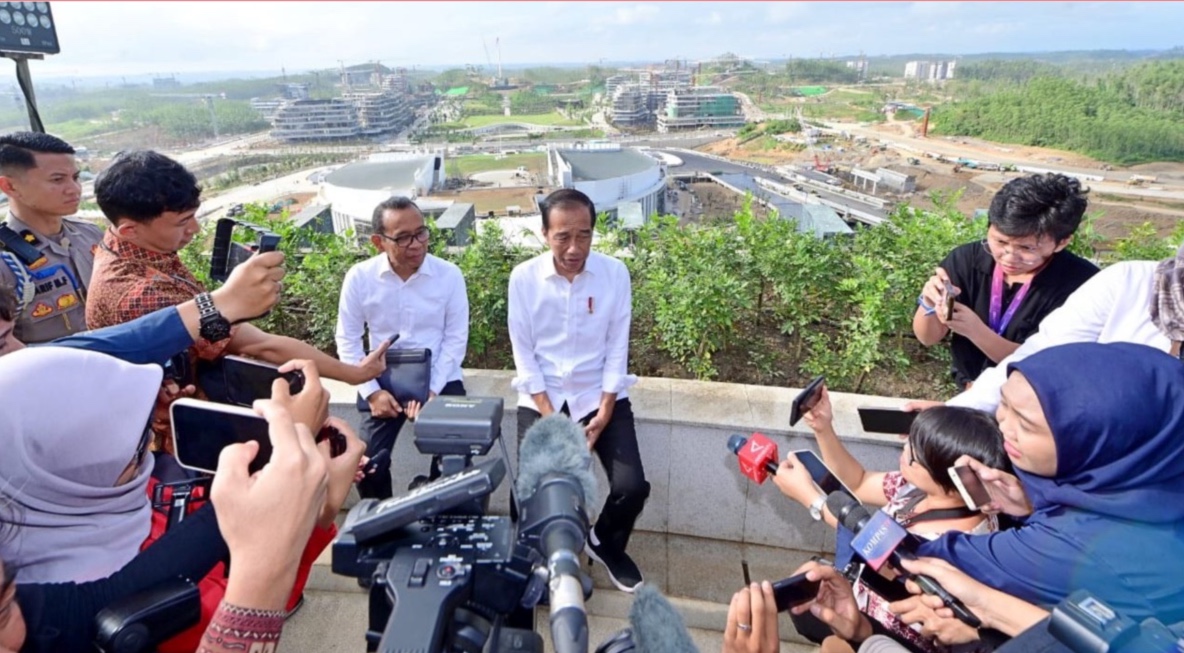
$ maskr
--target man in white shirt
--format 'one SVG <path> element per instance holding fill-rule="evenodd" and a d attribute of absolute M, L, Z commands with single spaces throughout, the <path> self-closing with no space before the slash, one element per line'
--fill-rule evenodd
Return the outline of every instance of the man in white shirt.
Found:
<path fill-rule="evenodd" d="M 610 494 L 588 539 L 589 557 L 605 565 L 615 586 L 630 593 L 643 583 L 641 571 L 625 551 L 636 519 L 640 515 L 650 490 L 640 458 L 633 415 L 626 390 L 638 380 L 627 372 L 631 308 L 630 273 L 619 260 L 590 251 L 596 210 L 588 196 L 572 189 L 555 190 L 541 204 L 543 233 L 550 250 L 515 267 L 509 281 L 508 324 L 516 370 L 513 386 L 518 392 L 518 439 L 541 417 L 559 411 L 576 419 L 583 428 L 589 444 L 601 460 L 610 483 Z"/>
<path fill-rule="evenodd" d="M 465 281 L 458 266 L 427 253 L 429 234 L 421 211 L 413 201 L 403 197 L 392 197 L 374 208 L 372 242 L 380 254 L 352 267 L 344 278 L 335 337 L 340 360 L 353 363 L 363 358 L 362 338 L 368 326 L 370 350 L 396 335 L 400 336 L 393 348 L 417 349 L 426 348 L 431 351 L 430 395 L 465 395 L 461 366 L 466 352 L 469 328 L 469 308 Z M 414 419 L 420 407 L 415 402 L 402 407 L 389 392 L 381 389 L 375 380 L 358 386 L 359 394 L 367 400 L 371 412 L 363 418 L 363 433 L 368 441 L 367 455 L 372 457 L 384 449 L 393 450 L 398 434 L 408 417 Z M 384 499 L 393 495 L 389 464 L 357 484 L 361 497 Z"/>
<path fill-rule="evenodd" d="M 1008 366 L 1049 347 L 1076 342 L 1125 342 L 1147 345 L 1179 356 L 1179 346 L 1184 334 L 1184 245 L 1175 257 L 1161 262 L 1133 261 L 1117 263 L 1104 269 L 1086 282 L 1066 300 L 1062 306 L 1048 315 L 1040 324 L 1038 332 L 997 365 L 984 371 L 967 390 L 948 401 L 947 405 L 966 406 L 994 413 L 1000 401 L 1000 389 L 1006 380 Z M 929 402 L 913 402 L 913 407 L 922 408 L 934 405 Z"/>

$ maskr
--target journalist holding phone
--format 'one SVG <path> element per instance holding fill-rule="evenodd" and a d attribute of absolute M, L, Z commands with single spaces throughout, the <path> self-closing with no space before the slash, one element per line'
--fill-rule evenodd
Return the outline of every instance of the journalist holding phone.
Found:
<path fill-rule="evenodd" d="M 419 207 L 406 197 L 393 197 L 379 204 L 373 212 L 371 242 L 380 253 L 350 268 L 342 285 L 336 331 L 337 353 L 344 362 L 359 362 L 366 356 L 361 343 L 367 328 L 371 351 L 397 335 L 396 349 L 426 349 L 431 352 L 430 395 L 465 395 L 461 365 L 466 353 L 469 328 L 469 308 L 465 281 L 458 267 L 428 253 L 429 232 Z M 414 419 L 420 407 L 416 401 L 402 406 L 389 391 L 382 389 L 376 381 L 370 380 L 358 386 L 358 392 L 368 405 L 369 413 L 363 420 L 363 436 L 368 442 L 367 455 L 372 457 L 384 450 L 392 450 L 399 432 L 407 418 Z M 387 499 L 394 493 L 388 463 L 357 485 L 363 498 Z"/>
<path fill-rule="evenodd" d="M 960 389 L 971 383 L 982 371 L 1004 359 L 1038 329 L 1040 321 L 1099 270 L 1092 263 L 1066 250 L 1087 209 L 1087 192 L 1077 180 L 1055 173 L 1014 178 L 993 197 L 989 210 L 986 239 L 959 246 L 944 259 L 921 290 L 913 323 L 914 335 L 927 347 L 941 342 L 951 331 L 952 374 Z"/>

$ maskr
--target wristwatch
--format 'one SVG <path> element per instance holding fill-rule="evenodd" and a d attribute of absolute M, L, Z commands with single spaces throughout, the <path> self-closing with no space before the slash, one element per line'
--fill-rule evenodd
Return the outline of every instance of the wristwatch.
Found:
<path fill-rule="evenodd" d="M 231 324 L 215 307 L 210 294 L 207 292 L 196 295 L 195 300 L 200 316 L 200 322 L 199 335 L 204 339 L 210 342 L 217 342 L 230 337 L 231 333 Z"/>
<path fill-rule="evenodd" d="M 820 495 L 809 505 L 809 510 L 812 518 L 817 521 L 822 521 L 822 509 L 825 505 L 826 499 L 826 495 Z"/>

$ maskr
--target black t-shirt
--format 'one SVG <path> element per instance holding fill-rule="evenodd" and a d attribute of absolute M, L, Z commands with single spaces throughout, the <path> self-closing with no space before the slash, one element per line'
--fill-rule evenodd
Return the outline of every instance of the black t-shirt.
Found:
<path fill-rule="evenodd" d="M 1033 278 L 1029 291 L 1001 335 L 1004 339 L 1021 344 L 1036 331 L 1044 317 L 1063 304 L 1067 298 L 1099 270 L 1094 264 L 1072 253 L 1063 250 L 1054 255 L 1046 267 Z M 995 263 L 980 241 L 956 247 L 940 264 L 949 276 L 952 284 L 962 290 L 956 300 L 971 308 L 985 324 L 989 324 L 991 286 Z M 981 372 L 995 364 L 967 338 L 953 333 L 951 340 L 952 370 L 956 383 L 961 387 L 977 378 Z M 1005 312 L 1023 283 L 1005 284 L 1001 312 Z"/>

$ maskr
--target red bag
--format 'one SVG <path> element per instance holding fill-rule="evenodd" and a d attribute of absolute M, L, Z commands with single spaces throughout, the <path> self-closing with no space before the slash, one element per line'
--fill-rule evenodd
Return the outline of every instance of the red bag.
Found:
<path fill-rule="evenodd" d="M 197 624 L 161 644 L 158 648 L 159 653 L 191 653 L 198 649 L 203 635 L 226 591 L 227 581 L 226 569 L 224 563 L 218 563 L 198 584 L 201 606 L 201 618 Z M 301 558 L 293 590 L 286 607 L 290 612 L 300 602 L 312 566 L 323 550 L 330 544 L 337 534 L 336 526 L 325 529 L 315 526 Z M 171 488 L 165 487 L 163 491 L 163 500 L 154 506 L 150 533 L 141 546 L 142 551 L 163 536 L 168 527 L 168 507 L 171 503 Z M 187 512 L 194 512 L 207 501 L 199 487 L 190 500 Z M 150 478 L 147 490 L 150 501 L 154 496 L 155 488 L 159 482 L 156 478 Z"/>

